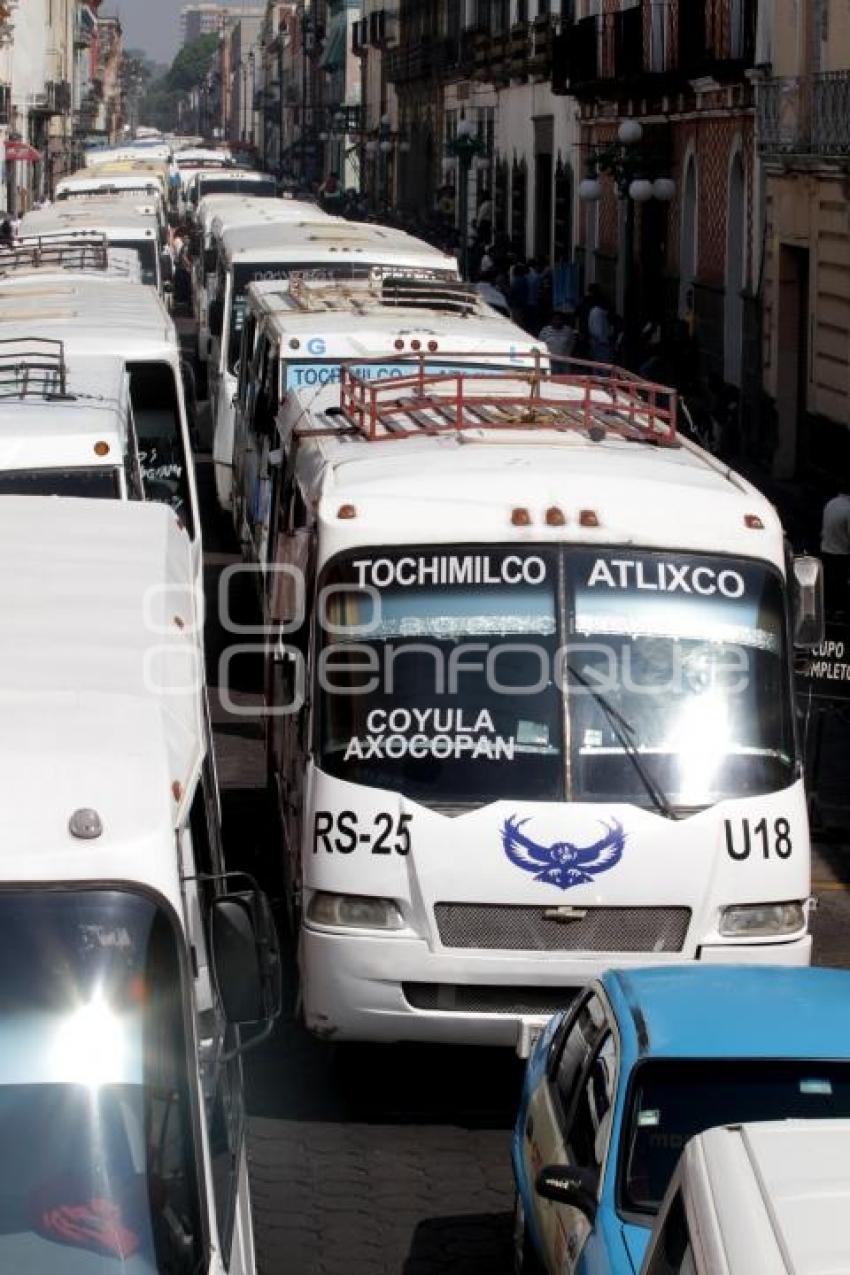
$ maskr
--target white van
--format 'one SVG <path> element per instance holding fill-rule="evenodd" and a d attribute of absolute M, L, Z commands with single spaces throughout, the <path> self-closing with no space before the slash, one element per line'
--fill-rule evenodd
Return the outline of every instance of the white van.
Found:
<path fill-rule="evenodd" d="M 62 342 L 66 354 L 76 369 L 96 368 L 103 359 L 119 359 L 129 375 L 129 392 L 146 499 L 169 505 L 180 518 L 191 537 L 198 580 L 203 577 L 200 516 L 191 441 L 190 401 L 187 405 L 187 387 L 191 391 L 174 324 L 154 290 L 136 284 L 114 283 L 105 289 L 97 276 L 58 275 L 45 280 L 35 271 L 8 281 L 0 276 L 0 337 L 24 328 Z"/>
<path fill-rule="evenodd" d="M 171 512 L 155 505 L 8 497 L 0 500 L 0 803 L 0 1109 L 2 1113 L 0 1270 L 62 1274 L 107 1270 L 255 1275 L 240 1053 L 270 1029 L 279 1006 L 280 969 L 274 926 L 265 898 L 247 877 L 226 877 L 203 675 L 202 630 L 189 543 Z"/>
<path fill-rule="evenodd" d="M 217 269 L 214 300 L 210 304 L 211 353 L 209 367 L 216 487 L 220 507 L 228 511 L 231 506 L 230 480 L 233 454 L 234 398 L 247 286 L 252 282 L 288 279 L 294 272 L 306 280 L 343 280 L 394 277 L 453 282 L 459 279 L 457 259 L 404 232 L 383 226 L 330 219 L 323 222 L 234 227 L 223 234 Z"/>
<path fill-rule="evenodd" d="M 272 480 L 276 467 L 269 459 L 277 455 L 276 416 L 289 390 L 319 391 L 340 384 L 342 366 L 366 379 L 409 376 L 421 366 L 430 371 L 453 367 L 534 367 L 549 371 L 547 348 L 510 321 L 495 315 L 469 283 L 395 279 L 310 283 L 295 279 L 249 285 L 237 393 L 233 475 L 233 517 L 244 554 L 265 572 Z M 324 410 L 326 396 L 318 393 L 310 408 Z M 307 392 L 301 401 L 312 402 Z"/>
<path fill-rule="evenodd" d="M 129 382 L 122 359 L 105 357 L 94 360 L 68 360 L 61 340 L 16 335 L 12 338 L 0 336 L 0 495 L 41 495 L 143 500 L 144 496 L 139 456 L 129 397 Z"/>
<path fill-rule="evenodd" d="M 640 1275 L 823 1275 L 850 1271 L 850 1120 L 830 1120 L 794 1120 L 748 1124 L 708 1130 L 687 1142 L 657 1220 Z M 810 1085 L 819 1085 L 815 1067 Z"/>
<path fill-rule="evenodd" d="M 5 280 L 11 276 L 21 278 L 35 274 L 44 282 L 49 276 L 65 278 L 69 272 L 86 275 L 95 274 L 103 282 L 119 281 L 141 283 L 141 271 L 138 255 L 134 250 L 110 247 L 105 236 L 101 234 L 83 235 L 72 234 L 67 236 L 51 236 L 43 240 L 38 237 L 24 237 L 17 239 L 11 247 L 0 248 L 0 276 Z"/>
<path fill-rule="evenodd" d="M 810 959 L 811 840 L 794 711 L 791 646 L 821 639 L 818 562 L 791 563 L 779 518 L 761 492 L 677 432 L 676 393 L 619 370 L 575 363 L 567 376 L 446 371 L 370 380 L 344 368 L 339 386 L 289 392 L 278 414 L 280 473 L 272 500 L 265 723 L 285 834 L 282 843 L 307 1027 L 330 1038 L 516 1045 L 606 968 L 693 962 L 807 965 Z"/>
<path fill-rule="evenodd" d="M 22 220 L 21 234 L 25 237 L 38 237 L 45 239 L 55 236 L 65 237 L 73 233 L 105 235 L 110 246 L 132 249 L 139 255 L 143 283 L 162 293 L 164 281 L 160 257 L 159 224 L 156 210 L 152 205 L 146 213 L 122 200 L 104 200 L 87 201 L 77 204 L 71 201 L 44 209 L 26 213 Z"/>
<path fill-rule="evenodd" d="M 200 201 L 209 195 L 222 194 L 244 195 L 254 198 L 275 198 L 277 194 L 277 182 L 273 175 L 253 170 L 234 167 L 226 167 L 218 170 L 206 168 L 201 169 L 193 175 L 186 188 L 186 206 L 189 219 L 194 218 Z"/>

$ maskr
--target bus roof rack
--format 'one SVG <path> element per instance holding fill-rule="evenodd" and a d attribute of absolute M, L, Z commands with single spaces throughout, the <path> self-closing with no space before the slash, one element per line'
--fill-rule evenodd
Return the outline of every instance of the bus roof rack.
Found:
<path fill-rule="evenodd" d="M 57 339 L 36 337 L 0 338 L 0 399 L 19 398 L 40 398 L 48 400 L 73 398 L 67 391 L 67 366 L 65 360 L 64 342 Z"/>
<path fill-rule="evenodd" d="M 109 266 L 107 236 L 90 232 L 84 235 L 30 236 L 21 237 L 13 246 L 0 250 L 0 275 L 24 269 L 47 268 L 106 270 Z"/>
<path fill-rule="evenodd" d="M 677 431 L 677 392 L 670 387 L 647 381 L 621 368 L 578 360 L 559 360 L 568 370 L 554 375 L 540 369 L 540 352 L 527 352 L 518 366 L 517 355 L 486 353 L 486 369 L 481 354 L 452 352 L 451 358 L 468 366 L 428 372 L 428 356 L 420 356 L 407 375 L 372 380 L 348 365 L 341 366 L 339 428 L 326 431 L 356 433 L 371 442 L 473 430 L 517 430 L 584 431 L 594 443 L 612 433 L 628 440 L 662 446 L 679 446 Z"/>
<path fill-rule="evenodd" d="M 377 271 L 370 277 L 357 280 L 307 280 L 295 270 L 283 285 L 293 299 L 304 311 L 332 311 L 340 309 L 342 303 L 367 314 L 376 302 L 388 306 L 429 309 L 457 315 L 471 314 L 481 306 L 481 299 L 474 285 L 459 281 L 435 279 L 411 279 L 398 276 L 380 276 Z"/>

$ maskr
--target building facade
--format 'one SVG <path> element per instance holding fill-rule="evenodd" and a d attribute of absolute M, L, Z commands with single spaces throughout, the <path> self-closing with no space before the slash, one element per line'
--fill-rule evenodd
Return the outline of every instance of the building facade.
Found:
<path fill-rule="evenodd" d="M 758 142 L 763 194 L 762 347 L 764 386 L 775 431 L 773 469 L 782 478 L 806 470 L 847 473 L 850 420 L 850 6 L 837 0 L 763 0 L 760 16 L 759 41 L 763 77 L 758 81 Z"/>
<path fill-rule="evenodd" d="M 216 33 L 220 31 L 229 13 L 227 6 L 214 3 L 196 3 L 183 6 L 180 15 L 181 44 L 185 45 L 205 35 Z"/>

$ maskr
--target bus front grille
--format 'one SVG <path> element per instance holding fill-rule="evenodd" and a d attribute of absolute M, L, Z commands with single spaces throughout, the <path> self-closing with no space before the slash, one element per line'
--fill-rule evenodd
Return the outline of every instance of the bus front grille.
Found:
<path fill-rule="evenodd" d="M 517 951 L 571 951 L 627 953 L 673 953 L 682 951 L 691 917 L 690 909 L 683 907 L 583 907 L 564 905 L 550 907 L 456 903 L 437 903 L 434 910 L 440 941 L 447 948 Z"/>

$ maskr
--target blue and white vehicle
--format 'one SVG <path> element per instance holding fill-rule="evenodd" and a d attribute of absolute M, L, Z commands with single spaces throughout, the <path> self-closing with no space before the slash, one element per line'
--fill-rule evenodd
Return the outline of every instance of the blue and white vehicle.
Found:
<path fill-rule="evenodd" d="M 235 415 L 236 370 L 240 354 L 247 288 L 252 282 L 288 280 L 294 273 L 308 280 L 345 280 L 395 276 L 431 280 L 458 280 L 457 259 L 398 229 L 377 225 L 351 222 L 334 218 L 312 219 L 313 223 L 239 224 L 223 233 L 209 315 L 211 346 L 209 365 L 210 402 L 214 426 L 213 455 L 217 498 L 222 509 L 230 511 Z"/>
<path fill-rule="evenodd" d="M 233 517 L 246 557 L 266 570 L 271 489 L 274 467 L 269 458 L 281 455 L 270 422 L 289 391 L 301 391 L 300 401 L 312 412 L 321 413 L 337 399 L 343 365 L 369 380 L 410 375 L 422 362 L 426 368 L 493 366 L 536 367 L 548 372 L 549 361 L 545 346 L 515 324 L 493 313 L 469 283 L 378 278 L 310 283 L 299 280 L 251 284 L 248 288 L 243 342 L 238 371 L 233 477 Z"/>
<path fill-rule="evenodd" d="M 682 966 L 672 969 L 614 970 L 588 986 L 570 1008 L 551 1019 L 530 1056 L 511 1148 L 516 1187 L 516 1271 L 522 1275 L 635 1275 L 640 1270 L 655 1219 L 686 1142 L 710 1127 L 756 1121 L 833 1119 L 850 1116 L 850 972 L 819 969 L 706 968 Z"/>
<path fill-rule="evenodd" d="M 513 1044 L 526 1054 L 536 1032 L 593 977 L 618 966 L 809 962 L 810 839 L 793 708 L 790 651 L 815 613 L 819 563 L 791 563 L 777 514 L 757 490 L 675 431 L 675 395 L 623 372 L 574 364 L 569 375 L 465 369 L 459 345 L 455 370 L 429 371 L 427 344 L 424 371 L 374 380 L 344 366 L 340 386 L 291 390 L 275 417 L 276 359 L 256 380 L 262 431 L 275 430 L 276 465 L 270 501 L 267 566 L 269 645 L 267 734 L 283 817 L 290 901 L 301 928 L 302 1003 L 308 1027 L 335 1038 Z"/>

